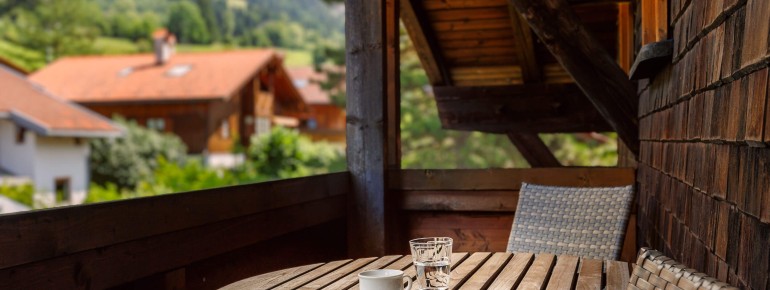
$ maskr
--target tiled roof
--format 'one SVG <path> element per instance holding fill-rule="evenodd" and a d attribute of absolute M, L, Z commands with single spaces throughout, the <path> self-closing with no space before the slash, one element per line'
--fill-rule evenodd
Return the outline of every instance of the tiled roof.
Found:
<path fill-rule="evenodd" d="M 230 96 L 256 74 L 258 70 L 278 56 L 275 51 L 268 49 L 259 50 L 239 50 L 219 52 L 191 53 L 175 54 L 164 65 L 156 65 L 154 54 L 146 54 L 115 56 L 86 56 L 62 58 L 31 75 L 30 79 L 45 86 L 49 90 L 64 98 L 79 102 L 120 102 L 222 99 Z"/>
<path fill-rule="evenodd" d="M 317 72 L 311 67 L 299 67 L 287 69 L 289 76 L 293 79 L 295 87 L 297 88 L 304 101 L 308 104 L 330 104 L 331 100 L 327 92 L 322 89 L 319 83 L 327 80 L 326 74 Z"/>
<path fill-rule="evenodd" d="M 45 136 L 99 137 L 120 135 L 122 131 L 105 118 L 84 108 L 52 95 L 41 87 L 31 82 L 17 72 L 7 67 L 0 65 L 0 103 L 0 118 L 11 120 L 20 126 Z"/>

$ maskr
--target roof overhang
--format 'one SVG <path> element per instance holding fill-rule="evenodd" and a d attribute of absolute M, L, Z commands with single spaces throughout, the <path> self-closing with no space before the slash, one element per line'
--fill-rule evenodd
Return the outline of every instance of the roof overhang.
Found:
<path fill-rule="evenodd" d="M 0 112 L 0 119 L 7 119 L 13 122 L 19 126 L 34 132 L 42 136 L 53 137 L 64 137 L 87 138 L 108 138 L 119 137 L 124 134 L 124 130 L 121 128 L 116 128 L 116 130 L 81 130 L 59 129 L 49 127 L 32 117 L 16 110 L 11 110 L 6 112 Z"/>

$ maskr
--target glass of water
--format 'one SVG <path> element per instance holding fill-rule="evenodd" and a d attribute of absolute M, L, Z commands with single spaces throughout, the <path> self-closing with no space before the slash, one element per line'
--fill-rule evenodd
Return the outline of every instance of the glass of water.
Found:
<path fill-rule="evenodd" d="M 416 283 L 418 289 L 443 290 L 449 289 L 451 267 L 452 243 L 452 239 L 447 237 L 431 237 L 416 239 L 409 241 L 413 262 L 415 266 L 417 274 Z"/>

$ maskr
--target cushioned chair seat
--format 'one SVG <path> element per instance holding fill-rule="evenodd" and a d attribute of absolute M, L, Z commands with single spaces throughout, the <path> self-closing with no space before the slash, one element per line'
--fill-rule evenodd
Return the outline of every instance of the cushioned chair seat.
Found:
<path fill-rule="evenodd" d="M 633 189 L 632 185 L 619 187 L 563 187 L 539 185 L 523 183 L 521 189 L 507 250 L 514 253 L 519 252 L 564 254 L 596 259 L 605 259 L 618 260 L 622 249 L 623 241 L 633 199 Z"/>

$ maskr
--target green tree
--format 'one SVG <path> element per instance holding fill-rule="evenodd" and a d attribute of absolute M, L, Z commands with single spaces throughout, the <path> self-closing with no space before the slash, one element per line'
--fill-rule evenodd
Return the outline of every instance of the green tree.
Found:
<path fill-rule="evenodd" d="M 198 6 L 210 36 L 211 41 L 215 42 L 219 42 L 221 40 L 219 27 L 216 15 L 215 6 L 213 0 L 195 0 Z"/>
<path fill-rule="evenodd" d="M 47 54 L 49 62 L 60 55 L 74 54 L 80 54 L 88 51 L 92 42 L 100 34 L 97 25 L 101 20 L 98 8 L 93 1 L 86 0 L 37 0 L 35 7 L 27 8 L 21 7 L 14 9 L 11 16 L 13 23 L 14 32 L 11 40 L 27 47 Z"/>
<path fill-rule="evenodd" d="M 169 14 L 167 28 L 176 35 L 181 43 L 194 43 L 199 44 L 210 43 L 211 39 L 209 30 L 198 6 L 191 2 L 186 0 L 182 0 L 169 7 Z"/>
<path fill-rule="evenodd" d="M 162 157 L 166 160 L 173 162 L 182 162 L 186 156 L 186 148 L 180 139 L 174 135 L 159 132 L 141 127 L 133 121 L 127 121 L 119 116 L 113 120 L 125 129 L 125 134 L 122 138 L 106 139 L 95 139 L 91 141 L 90 167 L 92 181 L 101 185 L 112 183 L 119 188 L 134 189 L 140 181 L 152 180 L 154 171 L 158 167 L 157 158 Z"/>
<path fill-rule="evenodd" d="M 252 138 L 251 146 L 247 150 L 247 161 L 238 174 L 241 180 L 273 178 L 289 178 L 344 170 L 346 165 L 341 148 L 336 148 L 324 142 L 312 142 L 305 136 L 300 135 L 297 131 L 280 127 L 274 127 L 269 134 Z"/>

